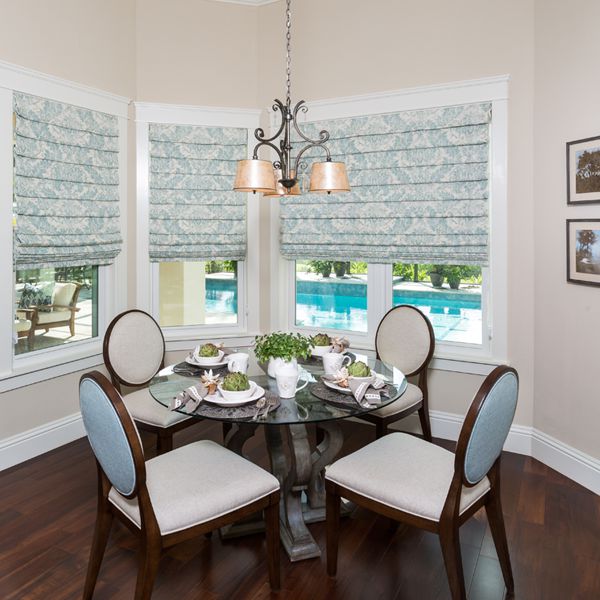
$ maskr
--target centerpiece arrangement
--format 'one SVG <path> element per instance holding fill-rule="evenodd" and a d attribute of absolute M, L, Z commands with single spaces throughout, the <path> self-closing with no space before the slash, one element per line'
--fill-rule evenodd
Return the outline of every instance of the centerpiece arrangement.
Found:
<path fill-rule="evenodd" d="M 312 341 L 313 345 L 312 354 L 314 356 L 323 356 L 323 354 L 330 352 L 332 348 L 332 344 L 331 339 L 329 335 L 324 333 L 318 333 L 312 337 Z"/>
<path fill-rule="evenodd" d="M 225 354 L 222 349 L 222 345 L 219 345 L 209 342 L 199 346 L 196 346 L 186 361 L 192 364 L 203 366 L 212 366 L 220 364 L 223 360 Z"/>
<path fill-rule="evenodd" d="M 248 378 L 245 374 L 237 372 L 232 372 L 225 376 L 222 383 L 218 385 L 218 390 L 225 399 L 231 401 L 239 401 L 244 400 L 252 396 L 256 389 L 256 384 L 248 379 Z"/>
<path fill-rule="evenodd" d="M 279 368 L 287 364 L 291 365 L 297 369 L 298 367 L 297 360 L 300 358 L 306 359 L 310 356 L 313 345 L 312 339 L 298 333 L 291 333 L 276 332 L 256 337 L 254 352 L 259 363 L 268 363 L 267 371 L 269 376 L 274 378 L 276 373 Z"/>

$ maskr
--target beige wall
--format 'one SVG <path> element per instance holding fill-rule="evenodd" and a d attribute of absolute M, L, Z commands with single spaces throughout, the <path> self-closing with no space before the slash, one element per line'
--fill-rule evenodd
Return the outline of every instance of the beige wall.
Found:
<path fill-rule="evenodd" d="M 600 458 L 600 436 L 597 431 L 600 420 L 600 388 L 598 381 L 600 354 L 600 289 L 566 283 L 565 256 L 565 220 L 569 218 L 600 218 L 600 205 L 573 207 L 566 205 L 565 158 L 565 142 L 600 135 L 600 75 L 597 63 L 597 26 L 600 21 L 600 3 L 594 0 L 579 2 L 576 11 L 571 4 L 556 0 L 537 1 L 535 40 L 536 77 L 535 120 L 535 324 L 536 334 L 535 357 L 535 427 L 595 457 Z"/>
<path fill-rule="evenodd" d="M 373 0 L 366 5 L 362 0 L 304 0 L 293 7 L 293 99 L 315 100 L 506 74 L 510 74 L 508 198 L 509 238 L 509 361 L 520 371 L 521 390 L 516 422 L 525 426 L 533 424 L 533 272 L 533 102 L 533 37 L 534 19 L 533 0 L 512 0 L 501 2 L 474 0 L 420 2 Z M 259 49 L 260 96 L 261 108 L 269 107 L 272 99 L 284 93 L 284 9 L 281 2 L 260 7 L 259 30 L 263 40 Z M 463 413 L 483 378 L 446 372 L 437 372 L 432 375 L 431 409 Z"/>

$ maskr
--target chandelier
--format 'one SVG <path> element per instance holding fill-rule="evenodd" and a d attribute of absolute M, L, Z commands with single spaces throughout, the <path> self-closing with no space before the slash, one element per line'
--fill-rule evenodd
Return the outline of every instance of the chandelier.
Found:
<path fill-rule="evenodd" d="M 286 19 L 286 104 L 277 99 L 274 100 L 273 110 L 281 114 L 281 123 L 276 133 L 271 137 L 266 137 L 263 128 L 257 128 L 254 133 L 257 143 L 254 149 L 252 159 L 239 160 L 233 190 L 241 192 L 262 192 L 267 196 L 280 196 L 299 195 L 298 174 L 308 166 L 301 160 L 305 152 L 312 148 L 320 148 L 325 152 L 326 161 L 313 163 L 310 176 L 309 191 L 326 193 L 350 191 L 345 164 L 332 161 L 330 151 L 325 144 L 331 135 L 325 130 L 320 131 L 318 139 L 312 139 L 303 133 L 298 123 L 298 116 L 308 110 L 306 103 L 302 100 L 292 107 L 291 98 L 291 0 L 287 0 Z M 258 152 L 261 147 L 271 148 L 278 157 L 273 162 L 259 159 Z M 293 157 L 291 135 L 293 129 L 305 145 L 298 149 Z"/>

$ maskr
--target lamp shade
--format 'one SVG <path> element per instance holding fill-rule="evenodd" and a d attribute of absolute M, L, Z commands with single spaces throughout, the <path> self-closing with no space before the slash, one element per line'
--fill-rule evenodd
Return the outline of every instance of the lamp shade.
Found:
<path fill-rule="evenodd" d="M 329 161 L 313 163 L 311 172 L 309 192 L 325 192 L 329 193 L 336 192 L 350 192 L 350 187 L 347 175 L 345 163 Z"/>
<path fill-rule="evenodd" d="M 271 192 L 266 192 L 263 197 L 277 197 L 275 196 L 283 197 L 301 195 L 300 187 L 298 182 L 290 189 L 286 188 L 280 181 L 283 176 L 281 169 L 274 169 L 274 175 L 276 186 L 275 190 Z M 293 170 L 290 177 L 295 178 L 295 173 Z"/>
<path fill-rule="evenodd" d="M 247 159 L 238 161 L 236 176 L 234 184 L 234 191 L 243 192 L 274 192 L 276 185 L 272 163 L 268 161 L 255 159 Z"/>

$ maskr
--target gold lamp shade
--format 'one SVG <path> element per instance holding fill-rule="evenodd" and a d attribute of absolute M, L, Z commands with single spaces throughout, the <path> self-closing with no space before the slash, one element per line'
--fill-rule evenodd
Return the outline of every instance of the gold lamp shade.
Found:
<path fill-rule="evenodd" d="M 265 193 L 263 197 L 283 197 L 301 195 L 300 187 L 297 181 L 293 187 L 294 188 L 289 189 L 282 185 L 279 180 L 283 177 L 282 170 L 280 169 L 274 169 L 274 175 L 276 186 L 274 191 Z M 295 178 L 295 173 L 293 170 L 290 177 Z"/>
<path fill-rule="evenodd" d="M 312 166 L 309 190 L 311 192 L 325 192 L 329 193 L 344 192 L 350 192 L 350 187 L 347 175 L 345 163 L 329 161 L 314 163 Z"/>
<path fill-rule="evenodd" d="M 263 192 L 267 193 L 275 191 L 276 185 L 272 163 L 268 161 L 255 159 L 246 159 L 238 161 L 237 171 L 233 190 L 240 192 Z"/>

